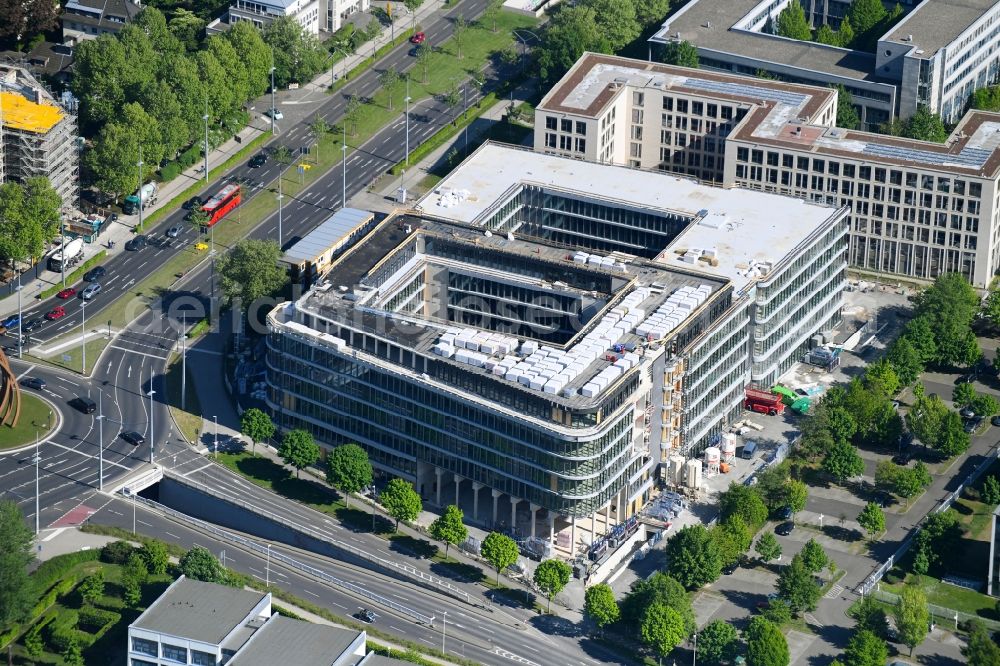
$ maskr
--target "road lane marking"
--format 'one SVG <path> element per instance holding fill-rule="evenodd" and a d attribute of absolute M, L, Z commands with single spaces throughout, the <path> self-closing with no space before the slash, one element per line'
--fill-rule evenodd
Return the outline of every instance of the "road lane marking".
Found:
<path fill-rule="evenodd" d="M 36 366 L 37 365 L 33 364 L 27 368 L 23 373 L 17 376 L 17 379 L 20 380 L 24 377 L 30 374 L 30 373 Z"/>

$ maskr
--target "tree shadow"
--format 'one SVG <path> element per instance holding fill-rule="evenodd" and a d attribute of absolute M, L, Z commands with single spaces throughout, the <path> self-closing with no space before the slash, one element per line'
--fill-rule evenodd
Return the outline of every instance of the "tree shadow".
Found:
<path fill-rule="evenodd" d="M 390 550 L 404 554 L 419 559 L 429 559 L 438 555 L 438 547 L 430 541 L 403 534 L 395 534 L 389 538 L 390 546 Z"/>
<path fill-rule="evenodd" d="M 529 623 L 536 629 L 548 635 L 578 638 L 585 635 L 584 627 L 582 622 L 578 623 L 556 615 L 548 614 L 542 614 L 529 619 Z M 542 599 L 540 603 L 547 606 L 547 600 Z"/>
<path fill-rule="evenodd" d="M 338 499 L 336 493 L 317 482 L 309 479 L 290 477 L 272 483 L 272 488 L 277 492 L 291 499 L 310 504 L 319 505 L 330 504 Z"/>
<path fill-rule="evenodd" d="M 481 583 L 487 580 L 487 575 L 480 567 L 467 563 L 456 561 L 442 561 L 431 564 L 431 572 L 441 577 L 464 582 Z"/>
<path fill-rule="evenodd" d="M 380 535 L 391 534 L 394 530 L 394 523 L 378 513 L 369 513 L 357 507 L 339 507 L 335 512 L 338 519 L 348 528 L 356 532 L 368 532 Z"/>
<path fill-rule="evenodd" d="M 825 525 L 822 529 L 823 534 L 833 539 L 851 543 L 858 541 L 864 538 L 862 532 L 854 528 L 847 528 L 837 525 Z"/>

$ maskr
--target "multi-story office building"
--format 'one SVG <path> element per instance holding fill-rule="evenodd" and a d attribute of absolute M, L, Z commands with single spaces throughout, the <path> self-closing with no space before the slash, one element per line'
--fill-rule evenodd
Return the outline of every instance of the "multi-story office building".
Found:
<path fill-rule="evenodd" d="M 929 280 L 944 272 L 960 272 L 979 288 L 987 286 L 999 264 L 998 217 L 1000 172 L 1000 114 L 968 112 L 945 145 L 835 128 L 837 91 L 586 53 L 536 108 L 534 149 L 588 160 L 690 174 L 704 180 L 796 196 L 852 209 L 849 262 L 859 268 Z"/>
<path fill-rule="evenodd" d="M 44 87 L 23 68 L 0 65 L 0 183 L 7 181 L 22 182 L 32 177 L 45 176 L 61 197 L 65 206 L 75 206 L 78 198 L 78 149 L 75 117 L 56 102 Z"/>
<path fill-rule="evenodd" d="M 226 16 L 209 24 L 207 29 L 210 34 L 223 31 L 230 25 L 240 21 L 249 21 L 261 29 L 277 17 L 289 16 L 295 19 L 308 33 L 333 32 L 341 28 L 346 18 L 355 13 L 368 11 L 371 0 L 232 0 Z"/>
<path fill-rule="evenodd" d="M 297 301 L 277 307 L 269 316 L 268 403 L 281 428 L 308 428 L 326 446 L 355 441 L 366 447 L 376 467 L 413 481 L 419 493 L 439 504 L 470 499 L 472 520 L 513 521 L 522 502 L 528 507 L 532 537 L 541 518 L 549 537 L 568 526 L 575 545 L 576 519 L 603 510 L 606 523 L 631 516 L 648 498 L 658 464 L 671 452 L 698 453 L 738 416 L 748 383 L 769 385 L 797 359 L 815 333 L 829 330 L 838 319 L 846 266 L 846 210 L 766 193 L 712 187 L 672 175 L 590 163 L 488 144 L 468 158 L 410 213 L 389 218 L 338 258 L 318 286 Z M 482 489 L 492 491 L 492 514 L 480 511 Z"/>
<path fill-rule="evenodd" d="M 902 3 L 909 13 L 879 39 L 875 54 L 780 37 L 765 31 L 790 0 L 693 0 L 666 20 L 650 40 L 651 46 L 686 40 L 698 48 L 702 68 L 752 75 L 763 71 L 787 81 L 825 86 L 842 84 L 851 94 L 869 130 L 897 115 L 907 119 L 921 104 L 942 115 L 946 122 L 956 122 L 967 106 L 968 97 L 974 89 L 996 81 L 1000 72 L 1000 41 L 997 36 L 1000 25 L 1000 4 L 992 0 L 930 0 Z M 801 3 L 815 28 L 825 23 L 837 28 L 850 2 L 813 0 Z"/>

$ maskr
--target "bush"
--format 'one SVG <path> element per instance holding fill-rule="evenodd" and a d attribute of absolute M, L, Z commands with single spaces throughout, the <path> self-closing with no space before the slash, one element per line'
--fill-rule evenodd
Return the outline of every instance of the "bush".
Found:
<path fill-rule="evenodd" d="M 72 569 L 79 564 L 98 560 L 100 555 L 99 551 L 93 550 L 85 550 L 58 556 L 42 563 L 31 576 L 32 582 L 36 596 L 39 597 L 61 579 Z"/>
<path fill-rule="evenodd" d="M 90 629 L 92 633 L 96 633 L 108 626 L 117 622 L 121 619 L 121 614 L 112 611 L 100 609 L 90 606 L 86 606 L 80 609 L 78 623 L 81 628 Z"/>
<path fill-rule="evenodd" d="M 72 642 L 77 641 L 77 632 L 76 625 L 78 621 L 78 612 L 70 610 L 58 614 L 54 620 L 48 627 L 48 644 L 53 652 L 61 653 L 65 651 Z"/>
<path fill-rule="evenodd" d="M 124 564 L 136 550 L 131 544 L 122 540 L 107 543 L 100 551 L 100 559 L 104 562 L 114 564 Z"/>
<path fill-rule="evenodd" d="M 170 182 L 180 175 L 183 169 L 177 162 L 170 162 L 160 169 L 160 182 Z"/>

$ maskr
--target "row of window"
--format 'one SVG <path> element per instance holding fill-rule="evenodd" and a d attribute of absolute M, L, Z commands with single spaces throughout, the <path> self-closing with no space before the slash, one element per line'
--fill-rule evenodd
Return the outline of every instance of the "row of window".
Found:
<path fill-rule="evenodd" d="M 131 637 L 132 652 L 154 657 L 159 657 L 165 660 L 188 665 L 188 649 L 184 647 L 163 643 L 138 637 Z M 190 649 L 190 655 L 191 659 L 190 663 L 196 666 L 215 666 L 217 660 L 215 655 L 198 650 Z M 143 660 L 132 659 L 133 666 L 137 664 L 143 665 L 151 663 Z"/>
<path fill-rule="evenodd" d="M 546 129 L 556 131 L 558 126 L 559 130 L 566 133 L 573 133 L 575 127 L 575 133 L 582 136 L 586 136 L 587 130 L 587 126 L 585 122 L 566 118 L 559 119 L 553 116 L 546 116 Z"/>

